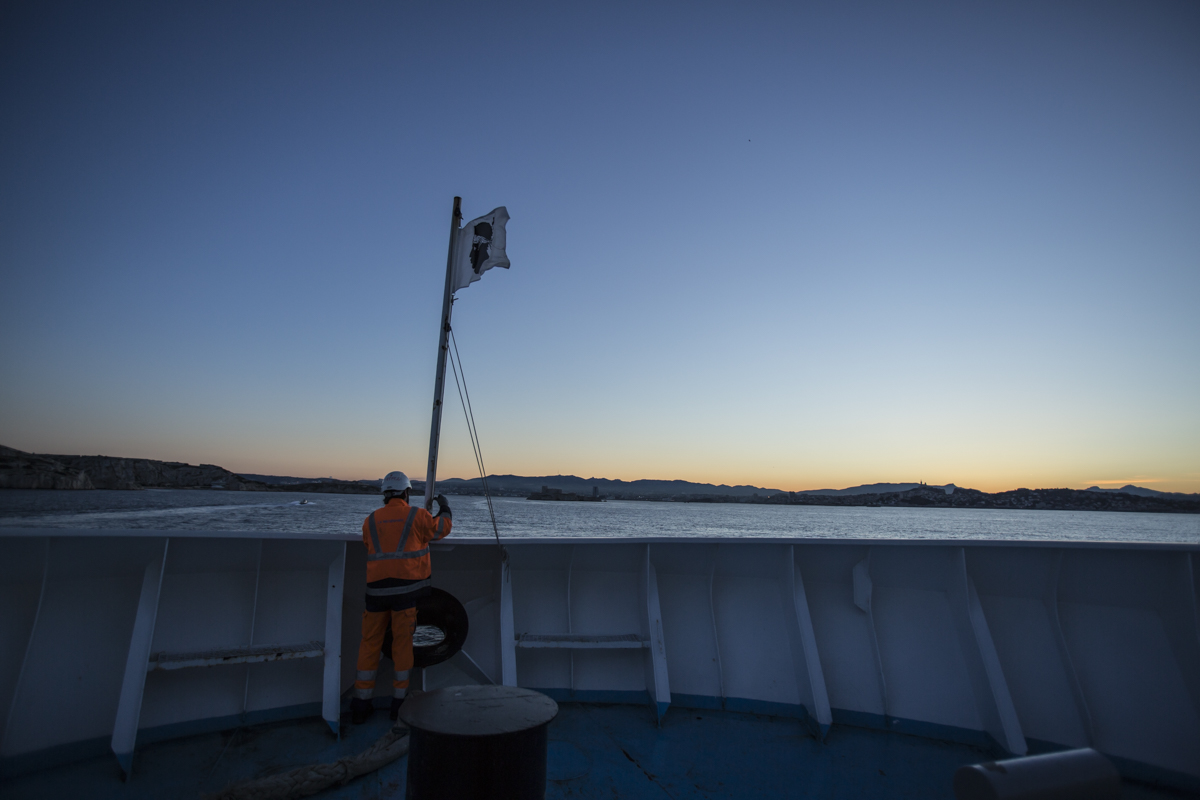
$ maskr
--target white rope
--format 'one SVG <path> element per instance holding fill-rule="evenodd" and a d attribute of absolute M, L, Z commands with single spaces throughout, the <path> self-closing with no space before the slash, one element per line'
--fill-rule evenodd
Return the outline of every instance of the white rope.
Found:
<path fill-rule="evenodd" d="M 246 780 L 231 784 L 218 793 L 205 795 L 202 800 L 289 800 L 314 795 L 335 784 L 345 784 L 354 778 L 374 771 L 404 755 L 408 751 L 409 739 L 407 731 L 402 729 L 391 729 L 371 747 L 358 755 L 345 757 L 331 763 L 304 766 L 276 775 L 263 778 Z"/>

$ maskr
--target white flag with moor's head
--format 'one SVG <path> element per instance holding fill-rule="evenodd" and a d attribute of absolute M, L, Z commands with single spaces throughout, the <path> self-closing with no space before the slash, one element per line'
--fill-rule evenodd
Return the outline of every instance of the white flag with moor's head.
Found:
<path fill-rule="evenodd" d="M 510 219 L 505 207 L 498 207 L 488 214 L 470 221 L 459 231 L 455 249 L 452 292 L 463 288 L 480 279 L 482 273 L 495 266 L 508 269 L 511 265 L 505 253 L 506 235 L 505 224 Z"/>

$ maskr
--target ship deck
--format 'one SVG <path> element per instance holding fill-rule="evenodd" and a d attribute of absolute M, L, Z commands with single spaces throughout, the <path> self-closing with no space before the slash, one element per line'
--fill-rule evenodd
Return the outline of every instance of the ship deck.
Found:
<path fill-rule="evenodd" d="M 659 728 L 647 706 L 566 703 L 549 728 L 547 798 L 877 798 L 953 798 L 950 779 L 958 766 L 1004 756 L 973 746 L 835 724 L 822 743 L 797 719 L 724 711 L 671 708 Z M 137 800 L 166 797 L 199 797 L 243 778 L 262 777 L 306 764 L 326 762 L 364 750 L 388 729 L 386 713 L 378 712 L 364 726 L 343 725 L 343 738 L 335 741 L 322 718 L 257 725 L 140 746 L 131 780 L 123 782 L 117 761 L 110 754 L 7 780 L 3 794 L 8 800 L 74 798 Z M 319 797 L 366 800 L 404 798 L 407 758 L 402 758 L 383 769 L 322 793 Z M 1126 781 L 1121 796 L 1127 800 L 1191 796 Z"/>

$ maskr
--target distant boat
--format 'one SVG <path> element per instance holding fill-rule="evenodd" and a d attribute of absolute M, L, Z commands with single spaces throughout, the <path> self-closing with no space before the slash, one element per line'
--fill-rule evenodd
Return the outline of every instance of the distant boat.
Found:
<path fill-rule="evenodd" d="M 564 492 L 560 489 L 552 488 L 543 485 L 541 492 L 535 492 L 529 495 L 527 499 L 532 500 L 559 501 L 570 501 L 603 502 L 604 498 L 598 494 L 598 487 L 593 487 L 593 492 L 591 496 L 568 492 Z"/>

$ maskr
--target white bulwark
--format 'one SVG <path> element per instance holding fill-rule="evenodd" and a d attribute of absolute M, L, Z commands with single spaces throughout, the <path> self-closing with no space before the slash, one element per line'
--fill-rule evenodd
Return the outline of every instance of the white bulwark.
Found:
<path fill-rule="evenodd" d="M 423 687 L 479 683 L 520 685 L 565 701 L 644 703 L 657 721 L 673 706 L 738 710 L 801 718 L 819 738 L 838 723 L 950 740 L 994 744 L 1013 754 L 1087 745 L 1107 754 L 1124 774 L 1186 787 L 1200 786 L 1200 632 L 1197 578 L 1200 546 L 998 542 L 681 539 L 524 539 L 507 541 L 507 563 L 492 540 L 450 540 L 434 547 L 433 584 L 456 595 L 470 614 L 470 633 L 462 653 L 422 675 Z M 137 746 L 153 741 L 273 719 L 324 717 L 336 736 L 341 701 L 353 684 L 366 557 L 358 537 L 221 532 L 0 529 L 0 706 L 5 714 L 0 754 L 6 776 L 111 751 L 129 772 Z"/>

